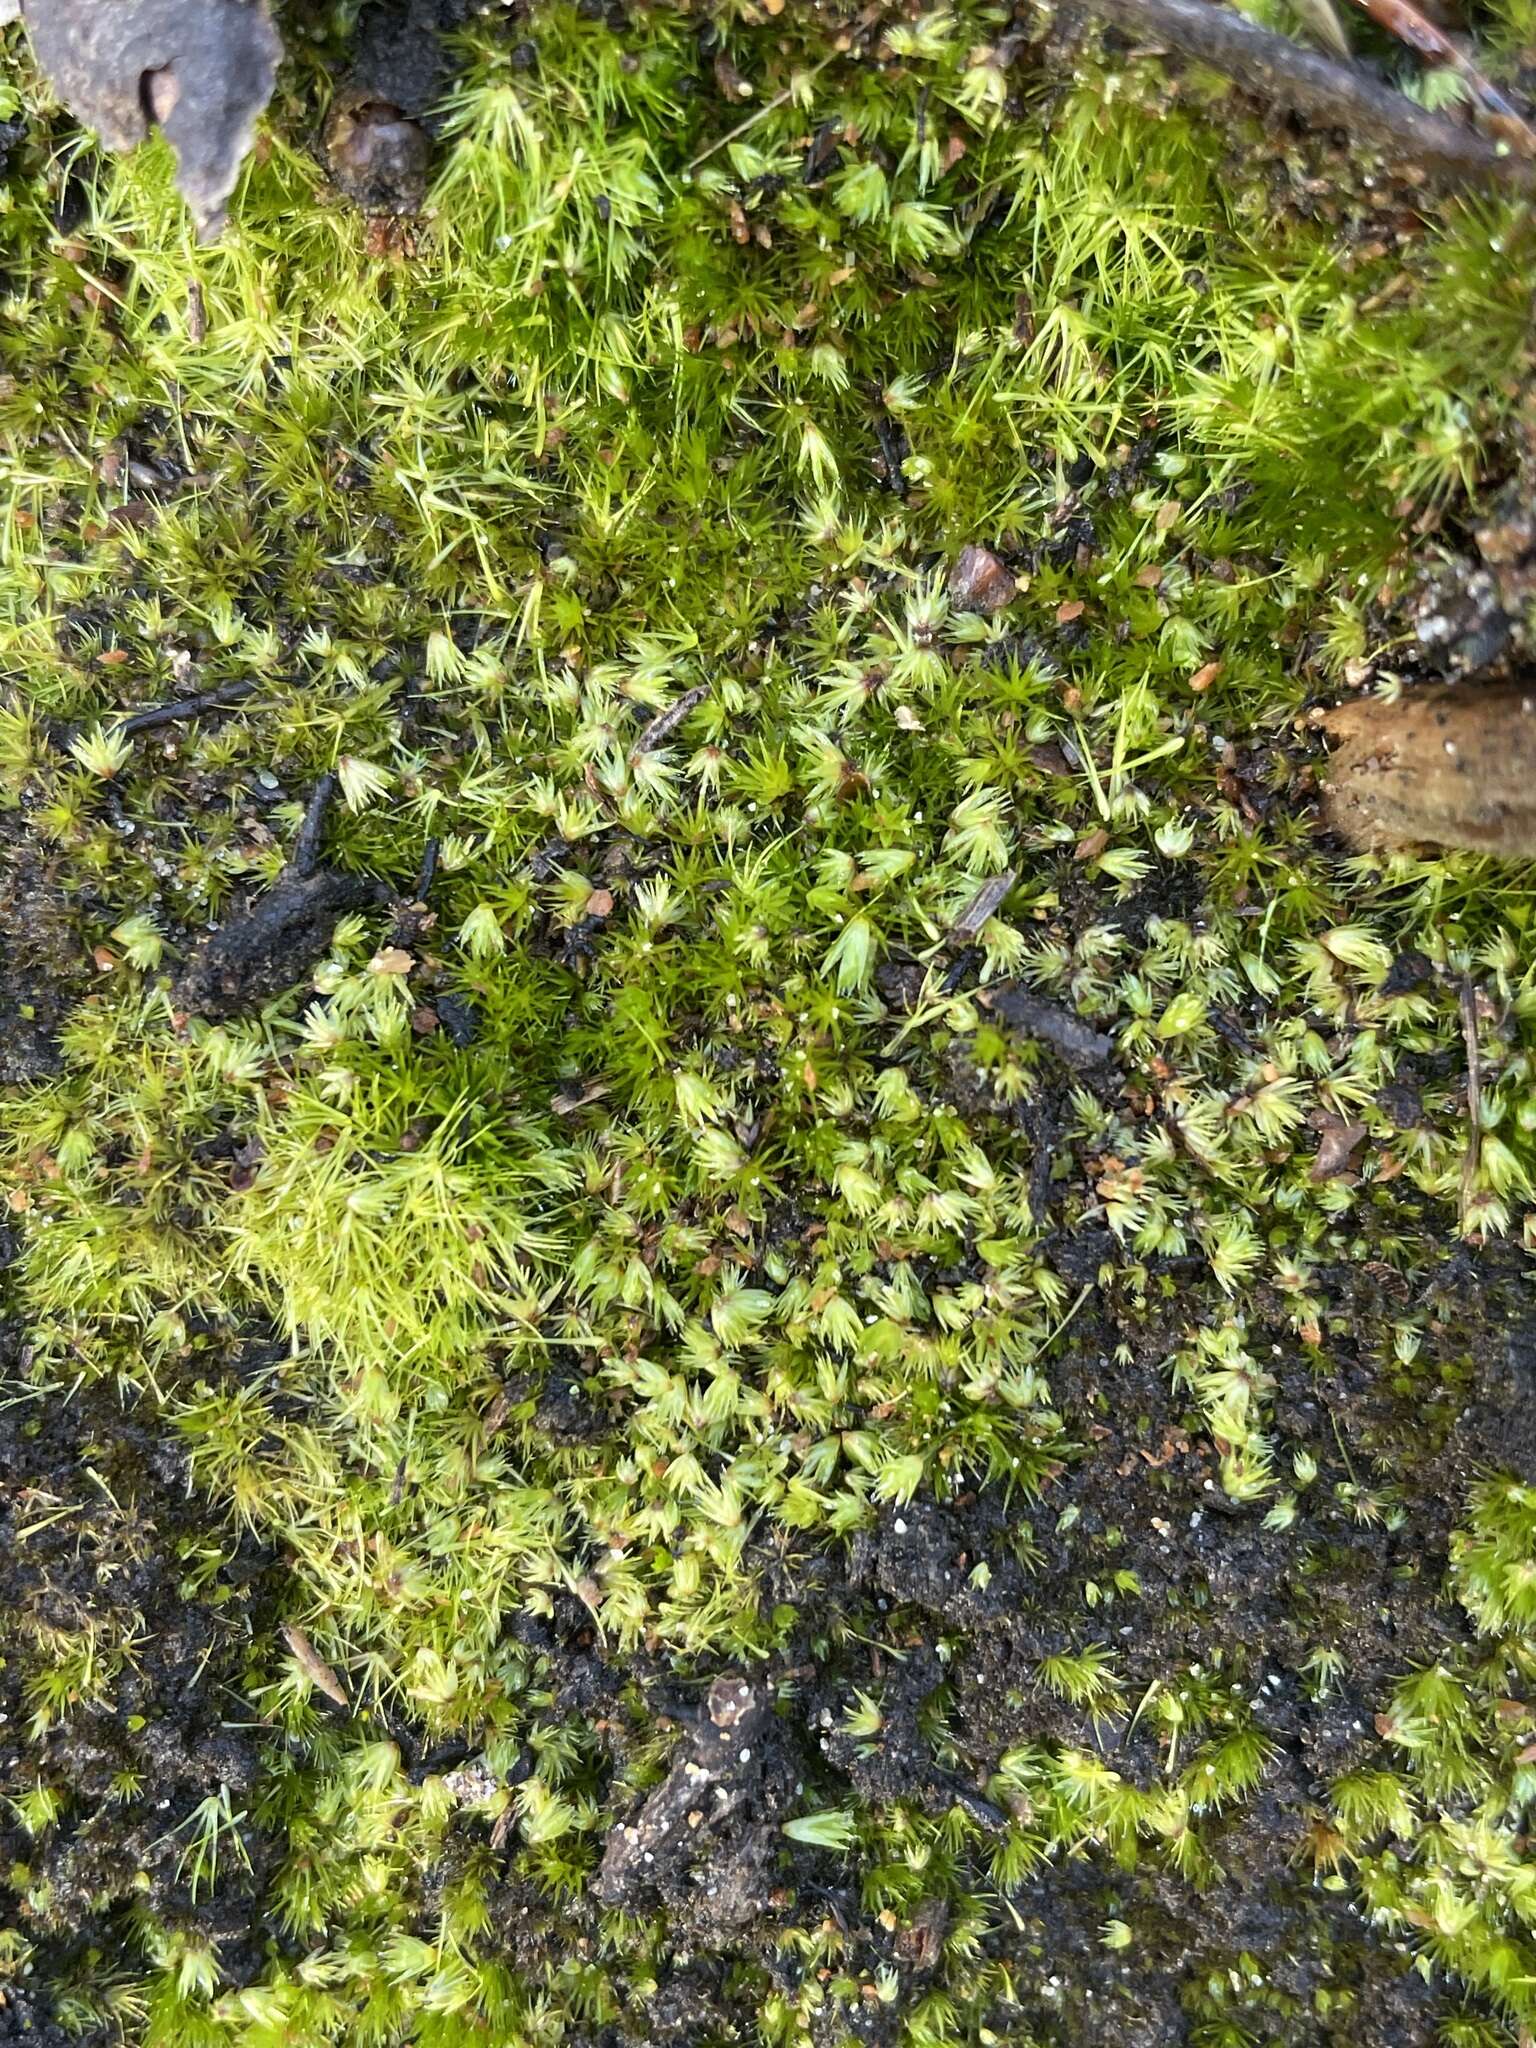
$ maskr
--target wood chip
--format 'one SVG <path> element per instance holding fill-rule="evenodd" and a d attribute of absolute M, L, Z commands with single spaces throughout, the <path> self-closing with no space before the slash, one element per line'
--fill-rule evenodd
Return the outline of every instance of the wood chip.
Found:
<path fill-rule="evenodd" d="M 951 928 L 949 935 L 951 941 L 969 942 L 975 938 L 1005 899 L 1017 880 L 1017 870 L 1010 868 L 984 882 Z"/>
<path fill-rule="evenodd" d="M 1529 686 L 1468 683 L 1460 686 L 1435 685 L 1407 692 L 1395 703 L 1370 696 L 1340 706 L 1326 715 L 1323 726 L 1341 744 L 1330 762 L 1325 817 L 1330 827 L 1356 848 L 1375 849 L 1425 844 L 1456 847 L 1525 859 L 1536 857 L 1536 691 Z"/>

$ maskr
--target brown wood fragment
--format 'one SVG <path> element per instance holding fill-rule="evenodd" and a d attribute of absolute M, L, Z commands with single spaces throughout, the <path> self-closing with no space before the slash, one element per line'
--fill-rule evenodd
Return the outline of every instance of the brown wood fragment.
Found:
<path fill-rule="evenodd" d="M 1471 684 L 1459 687 L 1437 685 L 1409 692 L 1394 703 L 1367 697 L 1337 707 L 1324 718 L 1325 729 L 1340 744 L 1330 764 L 1325 813 L 1327 825 L 1357 849 L 1378 849 L 1426 844 L 1489 852 L 1515 858 L 1536 858 L 1536 686 Z"/>
<path fill-rule="evenodd" d="M 628 756 L 630 765 L 665 742 L 671 734 L 709 694 L 710 685 L 706 682 L 694 686 L 652 718 L 638 737 Z"/>
<path fill-rule="evenodd" d="M 1000 907 L 1017 880 L 1017 870 L 1009 868 L 983 882 L 951 928 L 949 935 L 950 942 L 969 942 L 975 939 L 988 921 Z"/>

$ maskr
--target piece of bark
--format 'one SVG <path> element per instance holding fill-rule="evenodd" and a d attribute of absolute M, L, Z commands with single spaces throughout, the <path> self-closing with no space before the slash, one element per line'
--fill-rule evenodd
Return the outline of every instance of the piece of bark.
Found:
<path fill-rule="evenodd" d="M 24 18 L 38 63 L 67 107 L 112 150 L 129 151 L 160 127 L 176 152 L 178 185 L 204 238 L 218 231 L 259 116 L 272 92 L 280 49 L 264 0 L 25 0 Z"/>
<path fill-rule="evenodd" d="M 286 874 L 243 912 L 200 941 L 174 990 L 178 1008 L 216 1020 L 226 1019 L 274 998 L 295 984 L 327 947 L 339 918 L 377 899 L 377 886 L 362 878 L 322 867 L 299 879 Z"/>
<path fill-rule="evenodd" d="M 984 926 L 1000 907 L 1017 881 L 1017 870 L 1011 868 L 984 881 L 954 923 L 948 935 L 949 943 L 968 943 L 976 938 Z"/>
<path fill-rule="evenodd" d="M 1518 858 L 1536 858 L 1536 687 L 1468 684 L 1461 686 L 1432 686 L 1407 692 L 1396 703 L 1367 697 L 1337 707 L 1326 715 L 1323 726 L 1340 745 L 1331 760 L 1324 815 L 1327 824 L 1351 845 L 1364 851 L 1427 844 L 1488 852 Z"/>
<path fill-rule="evenodd" d="M 1262 27 L 1236 9 L 1207 0 L 1086 0 L 1091 11 L 1133 37 L 1140 47 L 1163 48 L 1223 72 L 1256 98 L 1319 126 L 1339 128 L 1400 164 L 1445 181 L 1501 183 L 1529 188 L 1536 182 L 1536 165 L 1519 155 L 1503 152 L 1466 125 L 1427 110 L 1355 67 L 1308 50 Z"/>

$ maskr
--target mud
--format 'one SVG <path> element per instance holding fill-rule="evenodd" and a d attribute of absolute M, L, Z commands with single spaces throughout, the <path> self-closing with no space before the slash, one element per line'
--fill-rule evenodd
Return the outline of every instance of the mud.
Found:
<path fill-rule="evenodd" d="M 27 833 L 18 813 L 0 809 L 0 1086 L 35 1079 L 58 1070 L 57 1030 L 90 983 L 94 967 L 82 937 L 78 916 L 71 916 L 48 858 Z"/>
<path fill-rule="evenodd" d="M 273 1560 L 249 1542 L 216 1547 L 178 1449 L 146 1414 L 100 1383 L 42 1395 L 17 1391 L 25 1360 L 15 1326 L 0 1324 L 0 1474 L 0 1865 L 9 1871 L 8 1915 L 34 1951 L 29 1979 L 0 1989 L 0 2039 L 52 2044 L 67 2038 L 51 2015 L 74 1983 L 91 1990 L 103 1959 L 136 1954 L 133 1918 L 145 1908 L 217 1945 L 221 1966 L 237 1984 L 257 1973 L 265 1950 L 256 1909 L 275 1850 L 247 1815 L 260 1768 L 261 1740 L 245 1699 L 254 1678 L 253 1645 L 269 1634 L 282 1580 Z M 192 1816 L 202 1801 L 227 1796 L 232 1825 L 221 1846 L 217 1889 L 195 1883 Z M 37 1842 L 14 1805 L 42 1783 L 63 1799 L 58 1824 Z M 77 1677 L 61 1703 L 65 1712 L 41 1733 L 31 1724 L 40 1707 L 55 1696 L 48 1675 L 66 1664 Z"/>

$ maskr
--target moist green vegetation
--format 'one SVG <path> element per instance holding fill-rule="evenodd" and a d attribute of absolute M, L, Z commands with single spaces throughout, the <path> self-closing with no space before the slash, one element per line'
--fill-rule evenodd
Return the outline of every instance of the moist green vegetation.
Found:
<path fill-rule="evenodd" d="M 1530 288 L 1507 210 L 1416 199 L 1186 83 L 1008 43 L 998 9 L 840 26 L 792 7 L 774 21 L 656 9 L 616 23 L 557 7 L 459 40 L 429 215 L 385 236 L 333 202 L 311 157 L 313 83 L 298 65 L 220 243 L 196 249 L 160 153 L 103 163 L 27 83 L 15 87 L 0 241 L 5 1028 L 20 1080 L 0 1109 L 13 1242 L 7 1459 L 0 2024 L 182 2044 L 728 2042 L 1518 2043 L 1536 2027 L 1536 1482 L 1523 1256 L 1536 1162 L 1531 875 L 1470 856 L 1346 858 L 1316 827 L 1313 704 L 1416 665 L 1407 608 L 1422 568 L 1516 463 Z M 177 1001 L 198 938 L 277 880 L 318 777 L 340 778 L 326 861 L 386 886 L 288 964 L 289 993 L 212 1022 Z M 633 1884 L 611 1860 L 723 1671 L 772 1695 L 743 1783 L 756 1875 L 738 1869 L 739 1819 Z M 1113 1039 L 1110 1059 L 1080 1070 L 987 1007 L 996 983 L 1021 983 Z M 992 619 L 951 608 L 947 568 L 968 541 L 999 550 L 1020 590 Z M 236 683 L 241 704 L 129 737 L 119 714 Z M 952 936 L 984 882 L 1015 877 L 979 930 Z"/>

